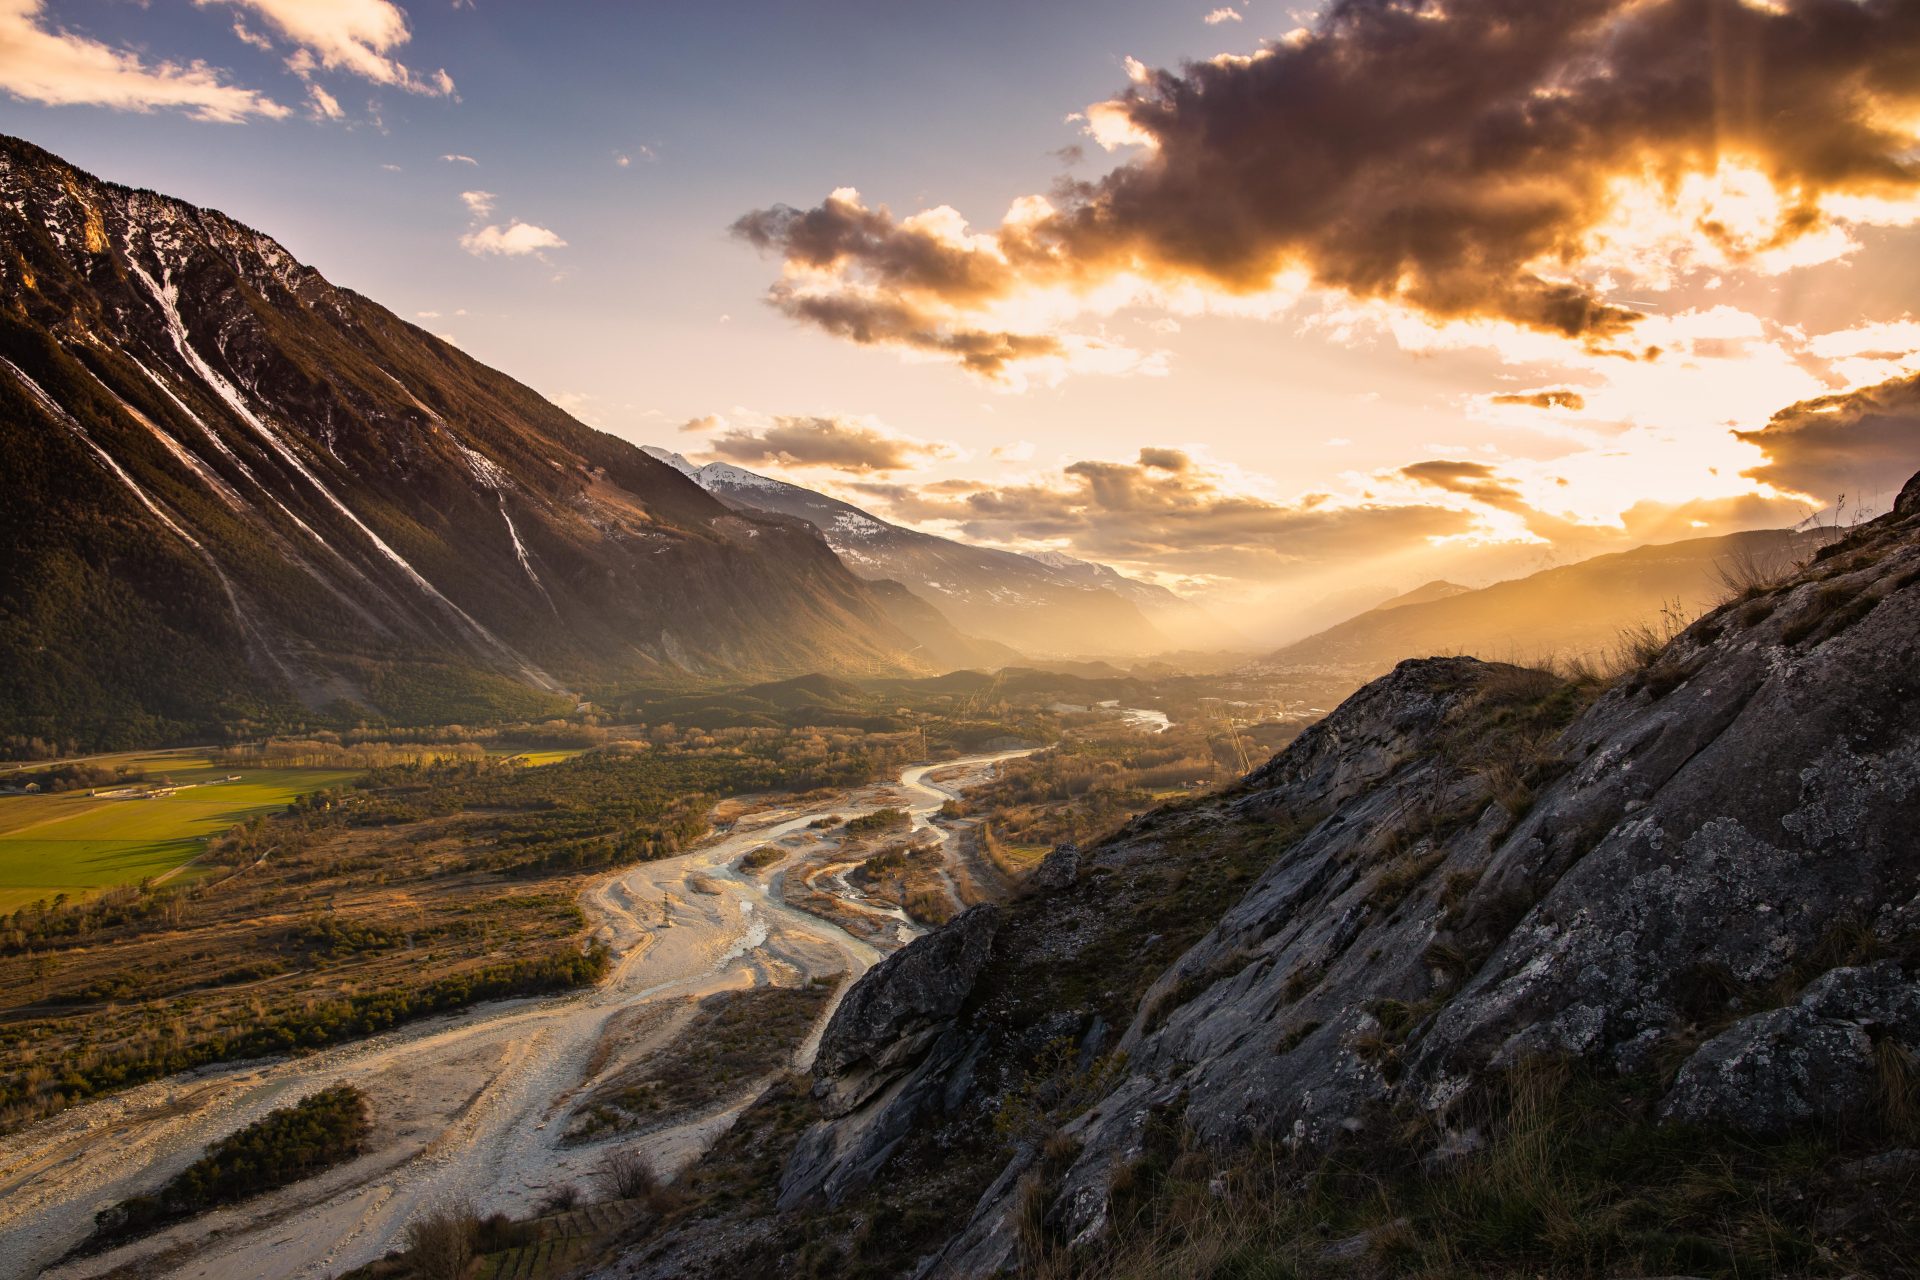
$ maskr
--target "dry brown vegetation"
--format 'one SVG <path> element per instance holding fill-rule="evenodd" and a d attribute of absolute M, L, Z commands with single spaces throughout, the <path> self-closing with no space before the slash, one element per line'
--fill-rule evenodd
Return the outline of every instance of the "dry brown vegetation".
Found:
<path fill-rule="evenodd" d="M 989 861 L 1007 878 L 1018 881 L 1055 843 L 1089 843 L 1170 798 L 1206 792 L 1261 763 L 1293 737 L 1298 727 L 1274 724 L 1228 729 L 1201 722 L 1180 722 L 1154 735 L 1106 721 L 1073 731 L 1056 746 L 1028 757 L 1004 762 L 991 782 L 969 791 L 964 804 L 952 807 L 952 815 L 981 818 L 981 846 Z"/>
<path fill-rule="evenodd" d="M 900 907 L 911 918 L 922 925 L 937 926 L 952 918 L 960 908 L 949 891 L 942 870 L 945 859 L 940 844 L 919 842 L 893 845 L 868 858 L 848 876 L 849 881 L 869 897 Z"/>
<path fill-rule="evenodd" d="M 407 1011 L 374 1007 L 383 995 L 419 994 L 439 983 L 474 982 L 474 994 L 495 994 L 485 976 L 513 972 L 532 990 L 567 985 L 565 957 L 579 957 L 583 919 L 574 902 L 579 876 L 507 880 L 472 865 L 484 842 L 467 818 L 453 816 L 372 828 L 337 827 L 290 840 L 217 878 L 181 890 L 117 890 L 87 907 L 90 923 L 73 936 L 6 948 L 0 961 L 0 1086 L 7 1101 L 0 1122 L 17 1123 L 98 1091 L 251 1048 L 254 1054 L 328 1042 L 333 1026 L 371 1018 L 382 1026 Z"/>
<path fill-rule="evenodd" d="M 1022 1226 L 1035 1280 L 1172 1280 L 1199 1275 L 1532 1280 L 1621 1275 L 1848 1276 L 1905 1274 L 1920 1244 L 1909 1208 L 1920 1179 L 1912 1161 L 1880 1171 L 1860 1157 L 1912 1139 L 1914 1130 L 1891 1117 L 1880 1131 L 1810 1134 L 1766 1142 L 1738 1141 L 1652 1121 L 1649 1095 L 1621 1081 L 1585 1078 L 1562 1063 L 1527 1063 L 1484 1093 L 1469 1128 L 1483 1139 L 1448 1162 L 1425 1165 L 1406 1159 L 1407 1146 L 1437 1141 L 1429 1119 L 1409 1119 L 1409 1130 L 1351 1142 L 1327 1155 L 1295 1156 L 1276 1144 L 1258 1145 L 1220 1159 L 1165 1123 L 1117 1182 L 1109 1237 L 1096 1249 L 1068 1251 L 1036 1211 Z M 1029 1195 L 1036 1210 L 1048 1200 L 1044 1166 Z"/>
<path fill-rule="evenodd" d="M 671 1119 L 693 1114 L 736 1097 L 741 1091 L 787 1064 L 839 985 L 839 978 L 826 978 L 798 987 L 768 987 L 719 993 L 699 1000 L 689 1025 L 669 1043 L 593 1091 L 575 1112 L 568 1137 L 582 1139 L 608 1132 L 647 1131 Z M 614 1189 L 618 1198 L 633 1198 L 639 1191 Z"/>

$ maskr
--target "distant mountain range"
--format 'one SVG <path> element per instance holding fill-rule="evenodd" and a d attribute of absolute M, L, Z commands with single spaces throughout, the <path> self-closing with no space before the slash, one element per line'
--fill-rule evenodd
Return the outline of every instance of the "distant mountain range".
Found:
<path fill-rule="evenodd" d="M 558 693 L 600 682 L 779 676 L 816 670 L 912 675 L 994 655 L 899 588 L 877 587 L 850 572 L 812 530 L 723 501 L 628 443 L 585 427 L 527 388 L 297 262 L 273 239 L 210 210 L 98 180 L 21 140 L 0 137 L 0 531 L 0 734 L 133 743 L 234 721 L 277 723 L 301 714 L 448 719 L 559 706 Z"/>
<path fill-rule="evenodd" d="M 1054 552 L 1025 554 L 971 545 L 893 524 L 855 506 L 810 489 L 721 462 L 696 465 L 677 453 L 648 446 L 645 451 L 678 469 L 736 510 L 793 516 L 816 528 L 854 573 L 871 580 L 892 580 L 941 612 L 960 631 L 1032 656 L 1139 656 L 1208 638 L 1216 648 L 1229 644 L 1199 609 L 1168 589 L 1129 578 L 1110 568 Z"/>
<path fill-rule="evenodd" d="M 1263 673 L 1317 669 L 1358 683 L 1380 675 L 1407 657 L 1470 655 L 1488 660 L 1531 663 L 1555 657 L 1605 658 L 1620 644 L 1622 631 L 1637 625 L 1665 626 L 1669 617 L 1690 620 L 1727 592 L 1720 573 L 1741 565 L 1786 567 L 1832 538 L 1831 532 L 1754 531 L 1650 546 L 1602 556 L 1473 590 L 1445 581 L 1432 582 L 1266 656 L 1251 669 Z"/>

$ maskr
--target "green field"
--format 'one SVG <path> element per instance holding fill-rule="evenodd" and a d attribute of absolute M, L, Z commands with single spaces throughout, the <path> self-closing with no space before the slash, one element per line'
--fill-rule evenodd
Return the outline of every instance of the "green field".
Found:
<path fill-rule="evenodd" d="M 355 771 L 312 768 L 260 769 L 215 765 L 193 749 L 98 757 L 106 766 L 126 765 L 146 773 L 149 784 L 168 778 L 183 789 L 159 798 L 101 798 L 81 792 L 44 796 L 0 796 L 0 913 L 64 892 L 72 896 L 173 872 L 200 854 L 207 839 L 248 818 L 282 809 L 296 797 L 350 780 Z M 225 781 L 229 773 L 239 774 L 238 781 Z"/>
<path fill-rule="evenodd" d="M 561 748 L 559 749 L 542 749 L 513 752 L 511 758 L 531 767 L 543 766 L 573 758 L 584 753 L 585 748 Z"/>

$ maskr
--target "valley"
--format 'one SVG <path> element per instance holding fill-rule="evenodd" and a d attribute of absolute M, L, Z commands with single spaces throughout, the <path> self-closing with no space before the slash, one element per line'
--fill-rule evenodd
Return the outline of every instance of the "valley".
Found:
<path fill-rule="evenodd" d="M 428 5 L 405 0 L 0 1 L 0 1280 L 1914 1280 L 1920 1276 L 1920 69 L 1920 0 L 1346 0 L 1314 5 Z"/>
<path fill-rule="evenodd" d="M 439 1198 L 458 1196 L 489 1212 L 527 1213 L 562 1184 L 591 1191 L 610 1139 L 631 1140 L 632 1127 L 576 1138 L 595 1090 L 673 1046 L 702 1004 L 772 990 L 824 992 L 777 1050 L 770 1075 L 806 1067 L 833 998 L 878 959 L 918 933 L 919 927 L 828 874 L 808 884 L 872 927 L 858 934 L 788 903 L 782 887 L 812 867 L 843 867 L 861 838 L 846 835 L 843 817 L 898 808 L 939 847 L 951 840 L 939 808 L 1022 751 L 1003 751 L 904 769 L 892 784 L 821 793 L 802 806 L 778 798 L 724 807 L 726 832 L 693 850 L 585 881 L 579 894 L 588 936 L 608 954 L 605 980 L 582 994 L 495 1003 L 302 1057 L 199 1070 L 140 1085 L 0 1138 L 0 1225 L 13 1246 L 7 1274 L 32 1275 L 84 1238 L 95 1209 L 163 1179 L 216 1138 L 306 1093 L 346 1080 L 371 1098 L 375 1137 L 367 1155 L 312 1180 L 52 1271 L 55 1276 L 95 1275 L 132 1263 L 184 1276 L 333 1275 L 379 1257 L 397 1242 L 408 1219 Z M 690 1163 L 769 1080 L 748 1078 L 684 1111 L 669 1110 L 639 1131 L 647 1158 L 663 1176 Z M 770 871 L 742 872 L 741 855 L 769 845 L 783 852 Z"/>

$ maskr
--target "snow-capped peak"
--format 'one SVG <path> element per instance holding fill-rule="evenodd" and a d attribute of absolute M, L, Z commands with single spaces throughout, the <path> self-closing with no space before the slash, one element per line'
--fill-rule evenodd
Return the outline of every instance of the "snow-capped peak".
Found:
<path fill-rule="evenodd" d="M 777 490 L 792 487 L 781 481 L 755 473 L 730 464 L 717 462 L 706 464 L 693 473 L 694 477 L 702 486 L 710 491 L 718 489 L 748 489 Z"/>
<path fill-rule="evenodd" d="M 653 445 L 640 445 L 642 452 L 670 466 L 685 475 L 697 479 L 699 469 L 681 454 Z"/>

